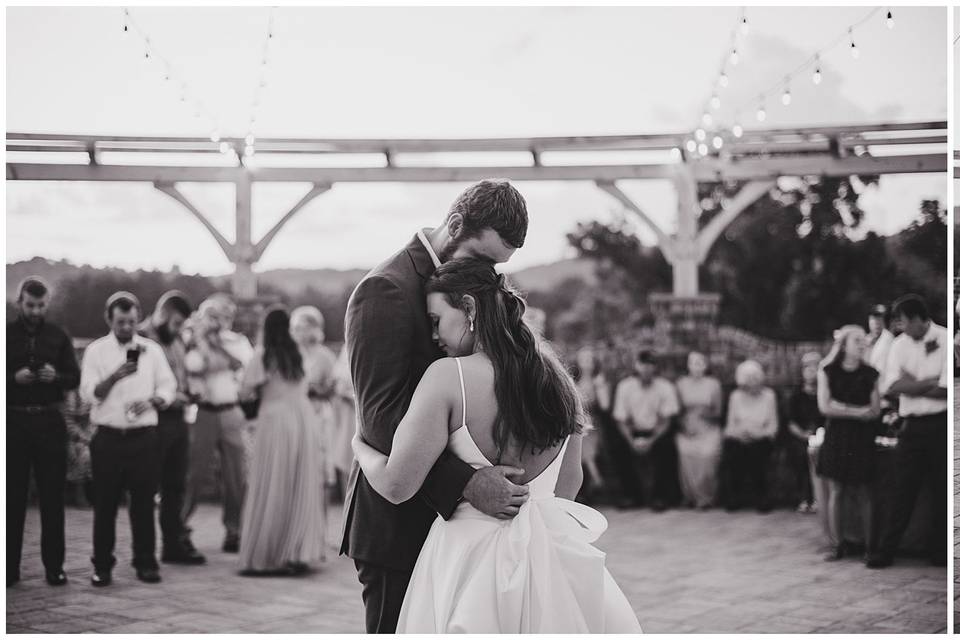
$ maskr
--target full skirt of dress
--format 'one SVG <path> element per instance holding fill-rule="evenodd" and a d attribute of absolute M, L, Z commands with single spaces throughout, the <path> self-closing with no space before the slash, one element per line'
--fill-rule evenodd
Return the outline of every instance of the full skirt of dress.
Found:
<path fill-rule="evenodd" d="M 531 498 L 512 521 L 501 521 L 485 515 L 463 502 L 449 522 L 438 518 L 433 524 L 413 573 L 400 614 L 399 633 L 641 633 L 641 628 L 632 607 L 605 567 L 605 554 L 591 545 L 606 528 L 606 520 L 600 513 L 581 504 L 554 497 Z"/>
<path fill-rule="evenodd" d="M 324 559 L 325 533 L 324 454 L 321 424 L 307 398 L 294 400 L 263 402 L 256 420 L 256 429 L 248 475 L 248 484 L 243 511 L 239 559 L 241 570 L 260 571 L 282 570 L 290 563 L 310 563 Z"/>

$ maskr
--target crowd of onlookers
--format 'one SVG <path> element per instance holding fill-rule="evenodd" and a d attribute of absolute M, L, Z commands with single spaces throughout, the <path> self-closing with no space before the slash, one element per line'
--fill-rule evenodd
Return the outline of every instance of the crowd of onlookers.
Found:
<path fill-rule="evenodd" d="M 944 328 L 932 322 L 923 300 L 910 294 L 896 301 L 891 310 L 880 304 L 870 311 L 867 330 L 856 324 L 837 329 L 830 353 L 807 352 L 800 358 L 800 385 L 777 391 L 766 385 L 762 365 L 751 359 L 737 365 L 733 389 L 726 393 L 722 381 L 711 375 L 708 357 L 696 351 L 688 355 L 685 372 L 672 382 L 659 375 L 657 354 L 641 347 L 631 350 L 603 344 L 578 350 L 575 377 L 595 428 L 584 440 L 585 501 L 609 500 L 623 508 L 648 506 L 656 512 L 680 505 L 702 509 L 718 506 L 734 511 L 749 506 L 765 513 L 787 498 L 800 513 L 821 513 L 830 546 L 827 559 L 839 559 L 861 550 L 849 543 L 851 528 L 862 531 L 863 551 L 869 567 L 889 565 L 907 526 L 922 486 L 932 486 L 935 498 L 928 549 L 934 562 L 945 561 L 940 514 L 946 504 L 946 394 L 950 345 Z M 895 443 L 895 484 L 889 516 L 881 523 L 873 516 L 879 452 Z M 849 523 L 853 502 L 859 522 Z M 629 369 L 622 366 L 624 353 L 630 354 Z"/>
<path fill-rule="evenodd" d="M 18 289 L 18 318 L 7 326 L 7 523 L 7 585 L 19 582 L 24 518 L 32 472 L 41 514 L 41 553 L 49 585 L 64 585 L 64 497 L 67 479 L 77 488 L 77 497 L 94 507 L 92 584 L 106 587 L 113 579 L 116 515 L 123 501 L 129 510 L 133 544 L 133 565 L 140 581 L 160 582 L 154 502 L 159 495 L 160 561 L 187 565 L 204 564 L 207 558 L 193 545 L 190 526 L 198 501 L 213 490 L 223 503 L 223 553 L 239 553 L 239 569 L 244 575 L 300 574 L 325 556 L 326 494 L 344 490 L 352 459 L 350 441 L 354 432 L 353 392 L 344 353 L 339 359 L 325 344 L 323 315 L 314 307 L 301 307 L 290 313 L 279 307 L 267 311 L 254 349 L 249 338 L 232 330 L 237 307 L 229 296 L 216 293 L 195 308 L 180 291 L 164 293 L 150 314 L 144 314 L 138 297 L 124 290 L 111 295 L 103 307 L 108 334 L 86 345 L 80 363 L 68 334 L 46 318 L 51 292 L 40 278 L 27 278 Z"/>
<path fill-rule="evenodd" d="M 183 565 L 203 564 L 207 558 L 193 545 L 191 523 L 198 502 L 213 486 L 223 505 L 223 553 L 238 553 L 240 573 L 297 575 L 324 558 L 327 494 L 342 495 L 351 466 L 355 415 L 348 362 L 325 345 L 323 315 L 314 307 L 268 309 L 255 342 L 232 330 L 237 308 L 229 295 L 215 294 L 195 308 L 181 292 L 168 291 L 147 315 L 134 293 L 117 291 L 103 305 L 108 334 L 87 345 L 79 363 L 68 334 L 45 318 L 51 293 L 42 279 L 29 278 L 19 286 L 18 316 L 7 329 L 7 585 L 18 583 L 30 476 L 34 476 L 41 517 L 41 553 L 49 585 L 64 585 L 64 492 L 68 478 L 94 509 L 92 584 L 106 587 L 113 579 L 116 515 L 124 499 L 129 509 L 136 576 L 144 582 L 159 582 L 154 501 L 159 494 L 160 561 Z M 928 549 L 932 562 L 945 563 L 946 499 L 946 397 L 950 343 L 945 329 L 933 322 L 922 299 L 910 294 L 870 312 L 867 331 L 855 324 L 838 328 L 829 354 L 810 352 L 800 358 L 800 384 L 786 393 L 767 387 L 763 367 L 754 359 L 738 363 L 731 390 L 713 374 L 707 354 L 689 352 L 685 372 L 672 381 L 661 375 L 655 352 L 605 344 L 580 349 L 571 365 L 592 427 L 583 440 L 584 502 L 612 501 L 621 508 L 648 506 L 657 512 L 673 507 L 771 510 L 777 504 L 772 479 L 781 478 L 800 513 L 821 512 L 833 561 L 860 551 L 850 544 L 849 529 L 860 526 L 868 567 L 890 565 L 924 485 L 934 497 Z M 874 504 L 879 450 L 895 441 L 896 481 L 888 517 L 876 523 Z M 852 524 L 848 501 L 858 504 Z"/>

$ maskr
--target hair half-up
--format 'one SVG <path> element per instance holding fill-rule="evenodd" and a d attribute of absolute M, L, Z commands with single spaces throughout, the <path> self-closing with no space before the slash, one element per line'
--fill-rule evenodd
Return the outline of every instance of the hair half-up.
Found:
<path fill-rule="evenodd" d="M 476 302 L 475 328 L 477 344 L 489 357 L 494 369 L 494 389 L 499 411 L 494 433 L 494 439 L 500 456 L 512 438 L 520 445 L 536 450 L 547 450 L 572 433 L 581 432 L 584 421 L 582 407 L 573 380 L 547 342 L 535 335 L 524 319 L 526 303 L 502 275 L 498 275 L 490 263 L 474 258 L 452 260 L 440 266 L 427 284 L 427 293 L 444 293 L 448 303 L 463 310 L 463 295 L 470 295 Z"/>

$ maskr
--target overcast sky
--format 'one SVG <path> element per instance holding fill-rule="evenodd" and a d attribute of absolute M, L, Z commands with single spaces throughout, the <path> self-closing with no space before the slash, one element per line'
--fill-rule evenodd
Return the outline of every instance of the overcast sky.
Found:
<path fill-rule="evenodd" d="M 694 129 L 727 52 L 739 8 L 279 8 L 275 10 L 270 60 L 256 128 L 260 137 L 474 137 L 684 132 Z M 7 8 L 7 131 L 149 135 L 209 135 L 212 126 L 180 102 L 180 89 L 164 81 L 162 67 L 146 60 L 138 37 L 123 37 L 121 8 Z M 229 273 L 231 267 L 211 237 L 176 203 L 146 184 L 7 182 L 7 262 L 38 256 L 129 268 L 170 268 L 209 274 Z M 776 96 L 767 101 L 767 126 L 833 124 L 946 119 L 946 8 L 898 8 L 895 29 L 888 30 L 880 13 L 853 33 L 862 55 L 855 61 L 846 42 L 822 56 L 823 82 L 815 88 L 807 72 L 791 81 L 792 105 L 783 108 Z M 418 227 L 437 224 L 463 185 L 338 185 L 305 208 L 278 236 L 258 267 L 370 267 L 405 243 Z M 224 134 L 242 136 L 246 131 L 270 11 L 265 8 L 133 8 L 130 13 L 174 74 L 218 121 Z M 734 105 L 747 105 L 744 126 L 757 126 L 752 99 L 868 13 L 870 8 L 758 8 L 746 9 L 750 26 L 739 65 L 729 68 L 730 85 L 722 94 L 721 119 L 730 122 Z M 589 183 L 518 183 L 528 200 L 531 222 L 527 243 L 510 264 L 510 270 L 552 261 L 568 255 L 564 235 L 579 220 L 608 219 L 619 210 L 616 203 Z M 925 197 L 946 201 L 947 176 L 888 176 L 863 196 L 869 228 L 891 234 L 909 223 Z M 254 191 L 254 236 L 261 234 L 308 189 L 305 185 L 260 185 Z M 185 185 L 182 190 L 232 239 L 231 185 Z M 625 187 L 665 228 L 670 229 L 676 200 L 669 183 L 643 182 Z"/>

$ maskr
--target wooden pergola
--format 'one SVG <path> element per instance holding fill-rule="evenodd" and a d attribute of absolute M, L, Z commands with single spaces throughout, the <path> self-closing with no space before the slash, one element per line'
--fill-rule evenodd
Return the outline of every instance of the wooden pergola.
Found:
<path fill-rule="evenodd" d="M 244 139 L 230 138 L 215 142 L 206 138 L 113 136 L 7 133 L 7 180 L 147 182 L 183 205 L 210 232 L 235 268 L 233 291 L 241 300 L 256 296 L 256 276 L 252 269 L 276 235 L 304 206 L 337 183 L 399 182 L 471 182 L 493 177 L 519 181 L 590 181 L 622 204 L 652 230 L 667 261 L 673 266 L 673 296 L 691 298 L 699 295 L 698 270 L 716 239 L 736 217 L 770 190 L 781 176 L 837 176 L 945 172 L 947 168 L 947 123 L 940 121 L 744 131 L 740 138 L 727 134 L 717 150 L 708 136 L 709 153 L 701 156 L 687 152 L 691 134 L 479 139 L 328 139 L 270 138 L 256 140 L 253 161 L 243 157 Z M 251 188 L 255 182 L 292 182 L 312 184 L 303 197 L 258 241 L 251 234 Z M 181 182 L 234 183 L 236 239 L 230 243 L 176 186 Z M 676 231 L 668 234 L 619 185 L 627 180 L 670 180 L 677 192 Z M 742 185 L 721 213 L 698 231 L 699 201 L 697 184 L 719 181 Z M 156 162 L 157 157 L 177 158 L 177 162 Z M 373 166 L 354 166 L 360 157 Z M 28 153 L 31 161 L 17 161 Z M 515 161 L 503 164 L 504 155 Z"/>

